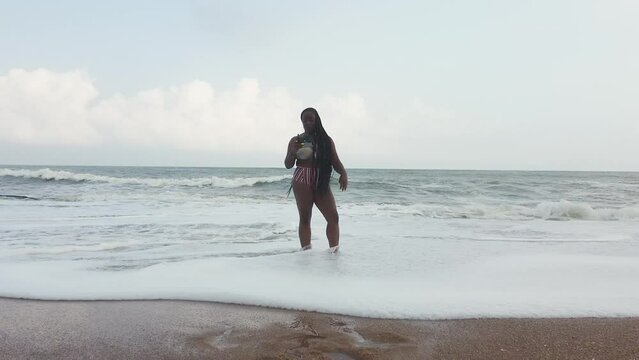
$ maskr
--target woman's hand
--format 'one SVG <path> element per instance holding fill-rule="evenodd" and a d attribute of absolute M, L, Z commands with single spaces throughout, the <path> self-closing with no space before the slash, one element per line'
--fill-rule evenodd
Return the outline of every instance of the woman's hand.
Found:
<path fill-rule="evenodd" d="M 339 182 L 340 188 L 343 192 L 344 191 L 347 189 L 348 183 L 348 178 L 347 174 L 342 174 L 344 175 L 340 175 L 338 182 Z"/>
<path fill-rule="evenodd" d="M 288 155 L 293 157 L 296 156 L 297 151 L 299 150 L 300 146 L 299 142 L 295 139 L 296 140 L 292 140 L 289 144 L 288 151 Z"/>
<path fill-rule="evenodd" d="M 289 141 L 287 152 L 284 163 L 286 168 L 289 169 L 295 164 L 296 154 L 296 153 L 299 148 L 299 144 L 296 136 Z"/>

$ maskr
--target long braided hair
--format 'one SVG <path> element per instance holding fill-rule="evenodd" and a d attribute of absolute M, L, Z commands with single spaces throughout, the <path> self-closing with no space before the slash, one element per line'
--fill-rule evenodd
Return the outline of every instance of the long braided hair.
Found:
<path fill-rule="evenodd" d="M 332 173 L 332 150 L 331 141 L 328 135 L 322 125 L 321 119 L 316 109 L 311 107 L 304 109 L 301 113 L 300 118 L 302 118 L 303 114 L 308 111 L 312 112 L 315 116 L 315 130 L 313 135 L 316 148 L 315 151 L 314 164 L 318 171 L 317 191 L 320 193 L 325 193 L 329 188 L 329 184 Z"/>

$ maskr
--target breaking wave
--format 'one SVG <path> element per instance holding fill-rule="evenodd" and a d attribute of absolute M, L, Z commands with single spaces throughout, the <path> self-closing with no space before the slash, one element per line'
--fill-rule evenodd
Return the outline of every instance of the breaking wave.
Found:
<path fill-rule="evenodd" d="M 639 220 L 639 207 L 625 207 L 616 209 L 612 208 L 593 208 L 590 204 L 574 202 L 563 200 L 558 202 L 542 202 L 530 211 L 530 215 L 538 218 L 552 220 L 567 220 L 571 219 L 590 220 Z"/>
<path fill-rule="evenodd" d="M 465 205 L 417 204 L 402 205 L 398 204 L 385 204 L 365 205 L 361 210 L 368 213 L 387 212 L 401 216 L 409 215 L 433 218 L 486 219 L 531 220 L 535 219 L 550 220 L 589 220 L 608 221 L 629 220 L 639 221 L 639 206 L 630 206 L 619 208 L 594 208 L 586 203 L 573 202 L 562 200 L 555 202 L 542 202 L 533 206 L 528 206 L 508 204 L 492 205 L 478 203 Z"/>
<path fill-rule="evenodd" d="M 117 177 L 98 175 L 87 173 L 77 173 L 61 170 L 53 170 L 47 168 L 38 170 L 18 169 L 0 169 L 0 176 L 20 177 L 21 178 L 48 181 L 91 182 L 95 182 L 116 184 L 141 185 L 157 187 L 172 186 L 203 187 L 213 187 L 228 188 L 247 187 L 277 182 L 292 178 L 290 175 L 259 177 L 239 177 L 229 178 L 212 176 L 210 177 L 188 178 L 156 178 L 134 177 Z"/>

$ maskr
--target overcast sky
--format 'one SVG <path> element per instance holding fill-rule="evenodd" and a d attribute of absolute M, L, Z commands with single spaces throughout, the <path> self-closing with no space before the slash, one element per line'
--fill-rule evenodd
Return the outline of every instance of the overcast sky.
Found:
<path fill-rule="evenodd" d="M 543 169 L 552 170 L 639 170 L 639 1 L 579 1 L 229 1 L 0 1 L 0 164 L 77 165 L 248 166 L 281 167 L 289 138 L 303 130 L 299 121 L 299 111 L 308 106 L 316 107 L 347 168 Z"/>

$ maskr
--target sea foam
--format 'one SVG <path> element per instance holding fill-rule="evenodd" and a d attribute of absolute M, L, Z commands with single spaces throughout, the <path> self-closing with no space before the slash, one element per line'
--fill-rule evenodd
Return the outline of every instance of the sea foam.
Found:
<path fill-rule="evenodd" d="M 0 261 L 0 296 L 40 299 L 61 300 L 177 299 L 224 302 L 382 318 L 424 319 L 497 317 L 639 316 L 639 254 L 635 247 L 639 237 L 633 224 L 617 222 L 534 222 L 449 220 L 433 219 L 419 223 L 405 219 L 387 220 L 354 218 L 348 214 L 344 215 L 340 253 L 331 254 L 321 230 L 325 224 L 321 219 L 313 219 L 313 250 L 300 252 L 290 208 L 268 209 L 271 218 L 290 219 L 279 238 L 263 242 L 237 243 L 214 243 L 198 240 L 156 236 L 115 242 L 112 247 L 98 243 L 84 247 L 61 241 L 46 252 L 26 244 Z M 246 219 L 264 212 L 266 208 L 246 210 Z M 229 217 L 229 224 L 239 220 Z"/>
<path fill-rule="evenodd" d="M 35 170 L 21 169 L 0 169 L 0 176 L 7 176 L 48 181 L 94 182 L 117 184 L 142 185 L 157 187 L 173 186 L 204 187 L 209 186 L 214 187 L 231 188 L 251 186 L 257 185 L 263 183 L 272 183 L 292 178 L 288 175 L 260 177 L 238 177 L 230 178 L 213 176 L 209 177 L 191 178 L 159 178 L 137 177 L 118 177 L 98 175 L 87 173 L 78 173 L 62 170 L 52 170 L 48 168 Z"/>
<path fill-rule="evenodd" d="M 634 257 L 560 256 L 548 254 L 541 256 L 518 256 L 484 260 L 447 269 L 428 276 L 419 272 L 409 276 L 364 276 L 337 270 L 347 261 L 360 261 L 348 248 L 338 255 L 316 250 L 249 259 L 192 260 L 175 263 L 164 263 L 133 271 L 106 272 L 84 270 L 76 262 L 43 262 L 35 264 L 1 264 L 0 269 L 4 275 L 0 277 L 0 296 L 54 300 L 99 300 L 178 299 L 223 302 L 381 318 L 428 319 L 494 317 L 639 316 L 639 264 Z"/>
<path fill-rule="evenodd" d="M 445 219 L 449 218 L 456 219 L 490 219 L 513 220 L 533 220 L 537 219 L 550 220 L 579 220 L 612 221 L 620 220 L 639 221 L 639 206 L 627 206 L 619 208 L 595 208 L 587 203 L 569 201 L 565 200 L 545 202 L 524 206 L 524 205 L 504 203 L 498 204 L 479 203 L 469 199 L 467 204 L 428 204 L 424 203 L 410 204 L 390 204 L 386 203 L 349 206 L 353 211 L 370 215 L 381 213 L 387 213 L 394 216 L 404 216 L 408 215 L 421 217 Z"/>

